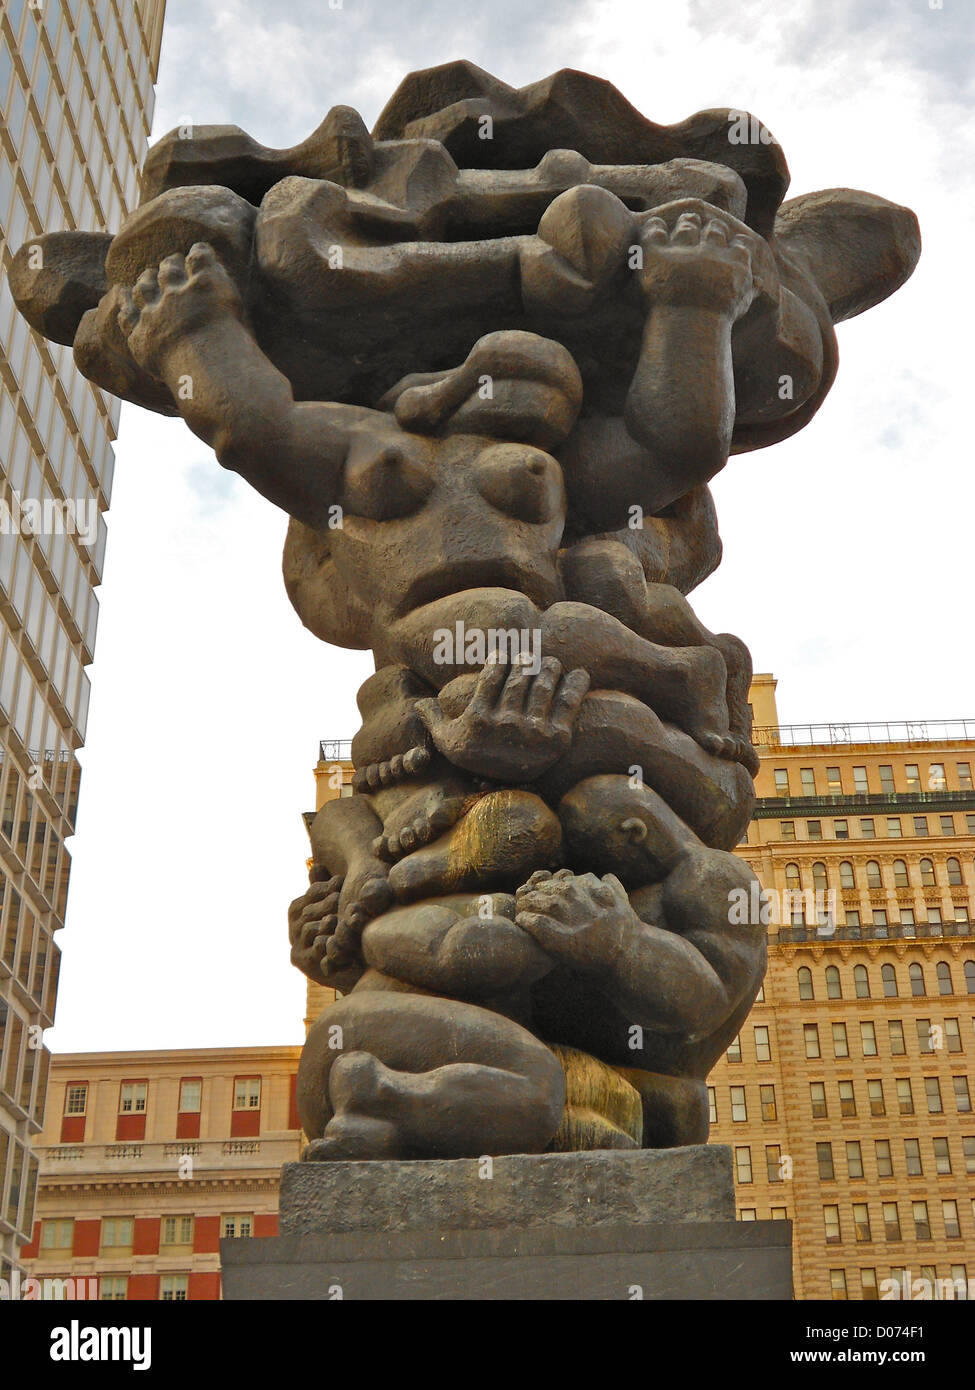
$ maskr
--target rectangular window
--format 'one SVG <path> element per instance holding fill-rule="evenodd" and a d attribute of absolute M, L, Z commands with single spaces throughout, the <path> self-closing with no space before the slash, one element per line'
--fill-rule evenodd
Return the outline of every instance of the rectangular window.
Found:
<path fill-rule="evenodd" d="M 810 1095 L 813 1118 L 826 1118 L 828 1113 L 824 1083 L 820 1082 L 810 1083 Z"/>
<path fill-rule="evenodd" d="M 933 1050 L 933 1037 L 930 1018 L 918 1018 L 916 1021 L 916 1031 L 919 1050 L 922 1054 L 931 1053 Z"/>
<path fill-rule="evenodd" d="M 821 820 L 810 820 L 806 822 L 808 839 L 812 841 L 821 841 L 823 838 Z"/>
<path fill-rule="evenodd" d="M 921 785 L 918 764 L 905 764 L 905 771 L 906 783 L 908 792 L 921 792 Z"/>
<path fill-rule="evenodd" d="M 967 1174 L 975 1173 L 975 1136 L 963 1136 L 963 1150 L 965 1161 L 965 1170 Z"/>
<path fill-rule="evenodd" d="M 860 818 L 860 832 L 861 838 L 867 839 L 871 839 L 875 838 L 875 823 L 874 818 Z"/>
<path fill-rule="evenodd" d="M 754 1038 L 756 1057 L 757 1062 L 767 1062 L 771 1060 L 769 1029 L 767 1026 L 760 1025 L 754 1027 Z"/>
<path fill-rule="evenodd" d="M 853 1214 L 855 1234 L 855 1238 L 858 1243 L 870 1242 L 872 1238 L 868 1203 L 853 1203 Z"/>
<path fill-rule="evenodd" d="M 234 1110 L 254 1110 L 260 1108 L 261 1100 L 261 1078 L 236 1078 L 234 1085 Z"/>
<path fill-rule="evenodd" d="M 914 1114 L 914 1107 L 911 1083 L 910 1078 L 900 1078 L 896 1080 L 899 1114 Z"/>
<path fill-rule="evenodd" d="M 875 1268 L 860 1269 L 861 1289 L 862 1301 L 878 1301 L 879 1297 L 876 1270 Z"/>
<path fill-rule="evenodd" d="M 902 1237 L 899 1216 L 899 1208 L 896 1202 L 883 1203 L 882 1209 L 886 1241 L 900 1241 Z"/>
<path fill-rule="evenodd" d="M 777 1117 L 777 1111 L 774 1085 L 760 1085 L 760 1100 L 763 1120 L 774 1121 Z"/>
<path fill-rule="evenodd" d="M 786 1207 L 772 1206 L 770 1209 L 770 1220 L 788 1220 L 788 1211 Z"/>
<path fill-rule="evenodd" d="M 929 766 L 927 791 L 944 791 L 947 786 L 944 763 L 931 763 Z"/>
<path fill-rule="evenodd" d="M 774 769 L 774 779 L 776 795 L 781 797 L 785 797 L 789 795 L 789 778 L 788 769 Z"/>
<path fill-rule="evenodd" d="M 932 1140 L 935 1163 L 935 1170 L 938 1175 L 950 1175 L 952 1171 L 949 1145 L 946 1137 L 937 1137 Z"/>
<path fill-rule="evenodd" d="M 740 1208 L 738 1215 L 738 1219 L 743 1222 L 754 1222 L 757 1218 L 757 1210 L 754 1208 Z"/>
<path fill-rule="evenodd" d="M 959 1113 L 970 1113 L 972 1108 L 967 1076 L 954 1076 L 953 1084 L 956 1106 Z"/>
<path fill-rule="evenodd" d="M 73 1242 L 74 1219 L 55 1219 L 53 1220 L 44 1220 L 42 1224 L 40 1248 L 45 1251 L 61 1250 L 72 1250 Z"/>
<path fill-rule="evenodd" d="M 829 1273 L 830 1281 L 831 1299 L 834 1301 L 846 1301 L 848 1297 L 845 1269 L 830 1269 Z"/>
<path fill-rule="evenodd" d="M 827 789 L 827 794 L 842 794 L 843 789 L 842 784 L 841 771 L 839 767 L 830 767 L 826 767 Z"/>
<path fill-rule="evenodd" d="M 879 770 L 882 794 L 889 796 L 893 795 L 895 792 L 893 769 L 892 765 L 880 765 Z"/>
<path fill-rule="evenodd" d="M 926 816 L 915 816 L 913 819 L 914 837 L 924 837 L 928 835 L 928 824 Z"/>
<path fill-rule="evenodd" d="M 871 1021 L 861 1021 L 860 1026 L 862 1051 L 864 1056 L 878 1056 L 878 1051 L 875 1028 L 875 1024 Z"/>
<path fill-rule="evenodd" d="M 742 1060 L 741 1041 L 739 1033 L 733 1040 L 727 1050 L 727 1060 L 731 1063 L 740 1063 Z"/>
<path fill-rule="evenodd" d="M 943 1106 L 940 1088 L 940 1081 L 938 1077 L 929 1077 L 924 1080 L 928 1114 L 939 1114 L 943 1112 Z"/>
<path fill-rule="evenodd" d="M 849 839 L 849 828 L 847 819 L 838 819 L 833 821 L 834 829 L 834 835 L 837 840 L 845 840 Z"/>
<path fill-rule="evenodd" d="M 770 1184 L 783 1181 L 782 1168 L 781 1145 L 765 1145 L 767 1179 Z"/>
<path fill-rule="evenodd" d="M 186 1301 L 188 1297 L 188 1274 L 166 1274 L 161 1276 L 160 1283 L 160 1301 Z"/>
<path fill-rule="evenodd" d="M 110 1251 L 132 1251 L 134 1223 L 133 1218 L 111 1218 L 102 1220 L 100 1248 L 101 1252 Z"/>
<path fill-rule="evenodd" d="M 193 1238 L 194 1220 L 192 1216 L 178 1215 L 171 1215 L 162 1217 L 161 1232 L 161 1244 L 167 1246 L 192 1246 Z"/>
<path fill-rule="evenodd" d="M 832 1027 L 832 1035 L 834 1058 L 845 1058 L 849 1056 L 849 1049 L 846 1025 L 841 1022 L 833 1022 Z"/>
<path fill-rule="evenodd" d="M 888 1020 L 888 1027 L 891 1055 L 904 1055 L 906 1051 L 902 1020 Z"/>
<path fill-rule="evenodd" d="M 125 1301 L 127 1297 L 127 1287 L 128 1281 L 126 1276 L 110 1276 L 100 1275 L 98 1279 L 98 1296 L 100 1301 Z"/>
<path fill-rule="evenodd" d="M 856 1117 L 856 1110 L 855 1095 L 852 1080 L 842 1080 L 838 1084 L 840 1103 L 840 1113 L 842 1117 Z"/>
<path fill-rule="evenodd" d="M 820 1056 L 820 1049 L 818 1028 L 818 1024 L 803 1024 L 803 1030 L 805 1049 L 805 1055 L 807 1059 L 818 1059 Z"/>
<path fill-rule="evenodd" d="M 887 835 L 890 838 L 902 838 L 902 823 L 900 817 L 886 817 Z"/>
<path fill-rule="evenodd" d="M 869 1107 L 871 1116 L 880 1117 L 885 1116 L 885 1102 L 882 1081 L 878 1079 L 870 1079 L 867 1083 Z"/>
<path fill-rule="evenodd" d="M 816 796 L 815 770 L 811 768 L 800 769 L 800 774 L 802 793 L 805 796 Z"/>
<path fill-rule="evenodd" d="M 962 1045 L 959 1027 L 959 1020 L 955 1018 L 944 1018 L 944 1035 L 948 1053 L 961 1053 Z"/>
<path fill-rule="evenodd" d="M 832 1151 L 832 1144 L 828 1142 L 820 1142 L 816 1144 L 818 1174 L 820 1181 L 831 1181 L 835 1180 L 835 1174 Z"/>
<path fill-rule="evenodd" d="M 707 1086 L 709 1109 L 709 1122 L 713 1124 L 717 1123 L 718 1117 L 716 1103 L 716 1091 L 714 1086 Z"/>
<path fill-rule="evenodd" d="M 751 1153 L 750 1146 L 737 1146 L 735 1149 L 736 1179 L 738 1183 L 743 1184 L 752 1183 Z"/>
<path fill-rule="evenodd" d="M 956 767 L 959 789 L 964 790 L 973 790 L 973 785 L 971 767 L 970 762 L 957 762 Z"/>
<path fill-rule="evenodd" d="M 890 1141 L 885 1139 L 875 1141 L 875 1154 L 878 1173 L 878 1178 L 888 1178 L 893 1176 L 892 1156 Z"/>
<path fill-rule="evenodd" d="M 825 1237 L 826 1244 L 841 1244 L 841 1232 L 839 1210 L 838 1206 L 829 1205 L 823 1207 L 823 1213 Z"/>
<path fill-rule="evenodd" d="M 939 815 L 940 831 L 942 835 L 953 836 L 955 833 L 954 821 L 952 815 Z"/>
<path fill-rule="evenodd" d="M 86 1083 L 73 1083 L 66 1086 L 64 1115 L 86 1115 L 88 1087 Z"/>
<path fill-rule="evenodd" d="M 124 1082 L 120 1087 L 119 1114 L 138 1114 L 145 1113 L 147 1101 L 147 1082 Z"/>
<path fill-rule="evenodd" d="M 922 1239 L 927 1240 L 931 1239 L 931 1231 L 927 1203 L 923 1201 L 914 1201 L 912 1205 L 912 1213 L 914 1222 L 916 1239 Z"/>
<path fill-rule="evenodd" d="M 923 1169 L 921 1157 L 919 1139 L 904 1139 L 906 1166 L 908 1176 L 923 1176 Z"/>
<path fill-rule="evenodd" d="M 796 841 L 796 836 L 795 825 L 794 821 L 782 821 L 780 824 L 780 836 L 783 841 Z"/>
<path fill-rule="evenodd" d="M 857 794 L 867 794 L 869 790 L 867 771 L 866 766 L 853 766 L 854 792 Z"/>
<path fill-rule="evenodd" d="M 741 1086 L 732 1086 L 730 1092 L 732 1118 L 733 1122 L 740 1123 L 747 1122 L 747 1113 L 745 1093 L 745 1088 Z"/>
<path fill-rule="evenodd" d="M 179 1102 L 179 1113 L 198 1113 L 201 1108 L 202 1082 L 201 1078 L 185 1078 L 180 1081 Z"/>
<path fill-rule="evenodd" d="M 861 1146 L 860 1141 L 847 1141 L 846 1148 L 848 1175 L 850 1179 L 862 1179 L 864 1175 Z"/>
<path fill-rule="evenodd" d="M 224 1215 L 221 1220 L 221 1237 L 226 1238 L 245 1238 L 253 1236 L 253 1216 L 249 1214 L 234 1214 L 232 1215 Z"/>

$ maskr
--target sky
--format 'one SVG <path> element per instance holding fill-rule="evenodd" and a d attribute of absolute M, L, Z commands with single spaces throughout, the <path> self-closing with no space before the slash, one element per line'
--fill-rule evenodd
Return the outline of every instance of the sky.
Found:
<path fill-rule="evenodd" d="M 802 434 L 771 449 L 733 458 L 714 483 L 725 561 L 692 599 L 703 622 L 746 639 L 758 670 L 776 674 L 782 723 L 975 716 L 972 643 L 971 246 L 975 237 L 975 122 L 970 0 L 657 0 L 488 0 L 475 4 L 446 0 L 168 0 L 152 140 L 179 124 L 238 124 L 263 143 L 283 148 L 308 136 L 333 104 L 354 105 L 370 127 L 405 72 L 464 56 L 516 87 L 570 66 L 610 79 L 650 120 L 672 124 L 703 108 L 750 109 L 781 141 L 792 175 L 791 195 L 846 185 L 914 207 L 925 248 L 914 278 L 885 304 L 839 327 L 840 375 L 822 410 Z M 358 725 L 354 692 L 372 668 L 368 654 L 326 647 L 304 630 L 287 600 L 279 572 L 286 517 L 221 468 L 185 425 L 123 405 L 82 781 L 56 1026 L 46 1038 L 54 1051 L 299 1043 L 306 981 L 288 962 L 286 905 L 306 888 L 303 811 L 313 808 L 318 739 L 352 736 Z"/>

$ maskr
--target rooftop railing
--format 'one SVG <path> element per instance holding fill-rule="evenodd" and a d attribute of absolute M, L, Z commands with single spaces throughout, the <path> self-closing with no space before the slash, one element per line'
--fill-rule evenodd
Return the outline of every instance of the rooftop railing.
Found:
<path fill-rule="evenodd" d="M 826 745 L 872 743 L 913 743 L 975 741 L 975 719 L 880 721 L 766 726 L 753 729 L 752 741 L 755 746 Z"/>

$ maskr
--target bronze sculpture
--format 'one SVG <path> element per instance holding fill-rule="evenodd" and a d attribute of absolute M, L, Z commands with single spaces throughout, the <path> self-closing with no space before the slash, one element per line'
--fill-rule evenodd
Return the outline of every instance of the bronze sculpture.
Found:
<path fill-rule="evenodd" d="M 837 366 L 834 323 L 880 302 L 911 274 L 921 246 L 913 213 L 871 195 L 836 189 L 782 203 L 789 179 L 779 146 L 749 117 L 739 141 L 735 113 L 704 112 L 675 127 L 653 126 L 604 81 L 567 71 L 518 92 L 466 63 L 408 76 L 369 135 L 356 113 L 338 106 L 302 147 L 271 152 L 227 126 L 172 133 L 151 151 L 140 204 L 116 236 L 61 232 L 22 247 L 10 278 L 16 301 L 36 329 L 73 346 L 79 367 L 101 387 L 162 413 L 180 413 L 219 457 L 292 517 L 283 565 L 288 592 L 303 622 L 326 642 L 373 650 L 377 670 L 360 691 L 355 795 L 325 805 L 312 826 L 313 883 L 288 914 L 294 963 L 344 993 L 311 1030 L 301 1062 L 298 1101 L 312 1159 L 441 1157 L 695 1143 L 707 1138 L 706 1074 L 749 1012 L 765 970 L 764 926 L 732 919 L 728 905 L 753 876 L 731 853 L 752 815 L 749 656 L 739 638 L 706 631 L 685 597 L 721 559 L 709 482 L 734 452 L 767 446 L 805 426 L 827 393 Z"/>

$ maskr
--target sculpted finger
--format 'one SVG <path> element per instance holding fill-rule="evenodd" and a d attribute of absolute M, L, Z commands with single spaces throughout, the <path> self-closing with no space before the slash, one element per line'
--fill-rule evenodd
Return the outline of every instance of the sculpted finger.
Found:
<path fill-rule="evenodd" d="M 729 238 L 728 230 L 724 223 L 716 219 L 712 219 L 706 224 L 702 238 L 703 241 L 727 245 Z"/>
<path fill-rule="evenodd" d="M 484 715 L 493 712 L 497 699 L 505 684 L 508 673 L 507 663 L 501 661 L 496 653 L 491 653 L 477 679 L 469 706 L 473 713 Z"/>
<path fill-rule="evenodd" d="M 174 253 L 163 260 L 160 264 L 158 274 L 158 283 L 163 288 L 168 288 L 186 283 L 185 259 L 181 254 Z"/>
<path fill-rule="evenodd" d="M 496 706 L 497 712 L 505 714 L 523 714 L 525 701 L 532 678 L 527 664 L 517 660 L 512 663 Z"/>
<path fill-rule="evenodd" d="M 543 720 L 548 712 L 562 672 L 562 665 L 556 658 L 548 657 L 542 660 L 539 672 L 533 678 L 526 701 L 525 712 L 530 719 Z"/>
<path fill-rule="evenodd" d="M 669 238 L 669 234 L 667 224 L 663 218 L 658 216 L 649 216 L 643 224 L 641 235 L 641 241 L 653 245 L 659 245 L 666 244 Z"/>
<path fill-rule="evenodd" d="M 197 242 L 192 245 L 185 259 L 185 267 L 188 275 L 195 275 L 217 266 L 218 262 L 214 251 L 211 245 L 205 242 Z"/>
<path fill-rule="evenodd" d="M 418 701 L 415 706 L 415 710 L 428 730 L 432 733 L 446 720 L 437 698 L 425 698 Z"/>
<path fill-rule="evenodd" d="M 700 239 L 702 220 L 698 213 L 688 212 L 680 215 L 675 226 L 671 239 L 673 244 L 680 245 L 697 245 Z"/>
<path fill-rule="evenodd" d="M 557 730 L 564 732 L 572 727 L 582 702 L 590 688 L 590 675 L 583 668 L 576 668 L 563 678 L 553 701 L 553 722 Z"/>
<path fill-rule="evenodd" d="M 118 312 L 117 319 L 123 335 L 127 337 L 135 327 L 139 320 L 140 312 L 129 289 L 123 288 L 120 295 L 121 306 Z"/>
<path fill-rule="evenodd" d="M 136 305 L 142 308 L 154 303 L 159 297 L 159 288 L 157 271 L 152 267 L 143 271 L 133 286 L 132 295 Z"/>

